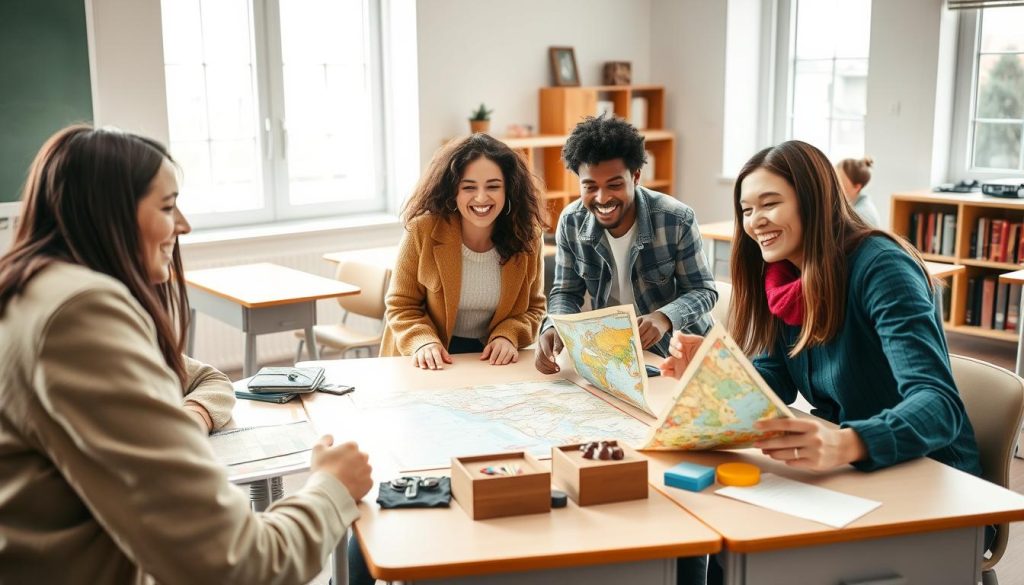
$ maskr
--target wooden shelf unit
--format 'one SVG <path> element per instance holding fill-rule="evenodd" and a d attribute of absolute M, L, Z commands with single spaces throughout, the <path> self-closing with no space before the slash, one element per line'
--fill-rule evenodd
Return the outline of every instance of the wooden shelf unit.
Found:
<path fill-rule="evenodd" d="M 914 239 L 910 231 L 912 215 L 917 212 L 931 212 L 954 213 L 956 217 L 956 227 L 953 255 L 921 254 L 926 260 L 964 265 L 968 269 L 952 277 L 950 289 L 950 314 L 945 324 L 946 331 L 1011 342 L 1017 342 L 1018 332 L 995 330 L 966 324 L 966 316 L 969 279 L 980 276 L 993 276 L 1021 269 L 1020 264 L 976 259 L 970 256 L 970 239 L 980 217 L 1009 219 L 1015 222 L 1024 222 L 1024 200 L 995 198 L 978 193 L 964 194 L 950 194 L 925 192 L 894 193 L 891 202 L 891 231 L 905 238 L 912 243 Z"/>
<path fill-rule="evenodd" d="M 675 138 L 673 133 L 665 129 L 665 94 L 663 86 L 649 85 L 627 86 L 555 87 L 540 88 L 539 107 L 540 123 L 538 136 L 499 138 L 523 156 L 532 170 L 543 179 L 545 187 L 544 202 L 549 214 L 550 231 L 554 231 L 558 216 L 567 204 L 579 197 L 579 184 L 574 174 L 566 169 L 561 160 L 561 150 L 574 127 L 585 117 L 596 115 L 598 100 L 612 101 L 614 115 L 630 121 L 632 100 L 635 96 L 647 99 L 646 119 L 640 131 L 645 136 L 645 146 L 655 160 L 653 180 L 642 181 L 642 185 L 664 193 L 673 194 L 675 182 Z"/>

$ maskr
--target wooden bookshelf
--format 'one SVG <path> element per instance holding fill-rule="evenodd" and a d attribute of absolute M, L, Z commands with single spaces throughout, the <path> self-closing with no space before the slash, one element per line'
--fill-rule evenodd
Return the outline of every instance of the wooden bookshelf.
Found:
<path fill-rule="evenodd" d="M 549 214 L 550 231 L 554 231 L 561 210 L 579 196 L 579 183 L 574 174 L 566 169 L 561 160 L 561 150 L 574 127 L 585 117 L 596 115 L 599 101 L 612 102 L 614 115 L 632 121 L 632 101 L 634 97 L 644 97 L 647 105 L 644 119 L 639 121 L 640 130 L 645 138 L 645 147 L 654 158 L 654 178 L 640 183 L 646 187 L 668 194 L 673 194 L 675 185 L 675 138 L 673 133 L 665 129 L 665 94 L 663 86 L 649 85 L 627 86 L 553 87 L 541 88 L 539 94 L 540 133 L 536 136 L 499 138 L 523 156 L 530 167 L 545 182 L 544 202 Z"/>
<path fill-rule="evenodd" d="M 1011 342 L 1017 342 L 1019 332 L 1012 330 L 997 330 L 967 324 L 968 283 L 971 279 L 992 277 L 998 279 L 999 275 L 1021 269 L 1023 264 L 980 259 L 971 254 L 972 237 L 976 237 L 979 219 L 983 218 L 1007 220 L 1013 223 L 1024 223 L 1024 200 L 996 198 L 975 193 L 967 194 L 953 194 L 921 192 L 894 193 L 891 203 L 891 230 L 914 244 L 917 236 L 912 230 L 914 214 L 918 212 L 952 214 L 956 219 L 952 254 L 922 253 L 923 258 L 930 261 L 960 264 L 968 268 L 953 276 L 950 288 L 950 313 L 945 324 L 946 330 L 968 335 Z M 1018 315 L 1017 327 L 1024 325 Z"/>

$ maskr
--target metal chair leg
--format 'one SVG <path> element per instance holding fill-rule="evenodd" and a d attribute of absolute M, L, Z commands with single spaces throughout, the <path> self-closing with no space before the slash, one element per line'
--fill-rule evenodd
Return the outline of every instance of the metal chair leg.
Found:
<path fill-rule="evenodd" d="M 982 585 L 998 585 L 998 579 L 993 568 L 982 572 Z"/>
<path fill-rule="evenodd" d="M 302 360 L 302 354 L 305 341 L 304 338 L 298 341 L 295 359 L 295 364 Z"/>

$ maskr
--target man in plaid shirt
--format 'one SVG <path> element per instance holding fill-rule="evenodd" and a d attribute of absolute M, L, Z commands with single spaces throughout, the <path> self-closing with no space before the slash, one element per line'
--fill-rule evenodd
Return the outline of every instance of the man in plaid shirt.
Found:
<path fill-rule="evenodd" d="M 668 355 L 668 342 L 674 329 L 702 335 L 711 328 L 710 312 L 718 297 L 711 271 L 707 263 L 693 210 L 673 197 L 639 186 L 640 172 L 646 159 L 643 136 L 631 125 L 618 118 L 589 118 L 577 125 L 561 151 L 566 166 L 580 178 L 581 197 L 563 209 L 556 230 L 557 251 L 553 285 L 548 298 L 548 314 L 570 314 L 580 312 L 587 292 L 594 309 L 632 303 L 637 311 L 641 346 L 663 356 Z M 549 318 L 543 323 L 534 365 L 543 373 L 558 372 L 555 357 L 563 346 Z"/>

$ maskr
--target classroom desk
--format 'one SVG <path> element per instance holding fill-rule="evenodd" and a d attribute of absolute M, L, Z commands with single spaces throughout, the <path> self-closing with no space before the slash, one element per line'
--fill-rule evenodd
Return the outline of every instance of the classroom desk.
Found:
<path fill-rule="evenodd" d="M 1024 346 L 1024 326 L 1018 324 L 1018 330 L 1019 334 L 1015 371 L 1018 376 L 1024 376 Z M 999 283 L 1024 285 L 1024 270 L 1019 270 L 999 275 Z M 1021 303 L 1021 307 L 1024 308 L 1024 295 L 1022 295 Z"/>
<path fill-rule="evenodd" d="M 819 474 L 797 471 L 772 461 L 755 450 L 732 452 L 650 452 L 650 485 L 721 535 L 727 584 L 752 584 L 789 582 L 836 583 L 900 574 L 909 583 L 973 583 L 979 576 L 984 525 L 1024 520 L 1024 496 L 924 458 L 867 474 L 850 468 Z M 384 578 L 413 579 L 474 574 L 517 567 L 521 570 L 549 568 L 555 563 L 586 561 L 585 552 L 555 554 L 546 546 L 547 516 L 536 516 L 531 538 L 516 545 L 514 558 L 497 559 L 504 540 L 531 526 L 531 517 L 472 524 L 456 507 L 446 515 L 427 556 L 414 549 L 425 546 L 421 537 L 410 533 L 409 528 L 426 529 L 427 520 L 383 512 L 369 504 L 356 528 L 375 563 L 374 573 Z M 710 465 L 731 460 L 751 461 L 766 471 L 853 495 L 882 502 L 882 506 L 840 530 L 715 495 L 712 488 L 697 494 L 662 486 L 663 469 L 683 460 Z M 455 356 L 456 365 L 438 373 L 414 369 L 408 357 L 326 362 L 329 379 L 355 385 L 358 391 L 387 391 L 394 388 L 427 389 L 465 386 L 481 380 L 496 382 L 538 379 L 531 350 L 525 350 L 516 366 L 492 367 L 477 363 L 474 355 Z M 387 434 L 360 429 L 358 414 L 348 398 L 314 394 L 304 399 L 307 412 L 321 432 L 332 431 L 342 436 L 361 436 L 359 443 L 373 455 L 386 452 Z M 676 387 L 671 378 L 651 378 L 649 396 L 655 412 L 664 410 Z M 449 537 L 482 538 L 493 549 L 458 547 L 445 552 Z M 396 475 L 397 469 L 377 459 L 381 480 Z"/>
<path fill-rule="evenodd" d="M 716 279 L 726 282 L 730 281 L 729 266 L 731 249 L 735 228 L 732 220 L 704 224 L 700 224 L 699 233 L 705 241 L 706 251 L 712 272 Z"/>
<path fill-rule="evenodd" d="M 657 491 L 651 490 L 648 499 L 580 508 L 570 501 L 566 509 L 553 509 L 551 513 L 472 521 L 454 500 L 449 509 L 383 510 L 373 503 L 376 491 L 365 498 L 355 528 L 373 575 L 380 579 L 408 582 L 436 579 L 461 583 L 674 583 L 676 557 L 708 554 L 720 550 L 720 537 Z M 358 392 L 388 392 L 396 389 L 423 390 L 466 387 L 485 379 L 490 383 L 547 379 L 533 368 L 533 350 L 523 350 L 518 364 L 494 367 L 479 361 L 479 355 L 453 355 L 455 364 L 439 372 L 416 369 L 409 357 L 358 359 L 320 362 L 328 368 L 328 378 L 354 385 Z M 304 395 L 305 409 L 320 432 L 332 432 L 339 440 L 358 439 L 361 448 L 370 453 L 376 481 L 385 481 L 399 474 L 398 464 L 388 459 L 388 429 L 366 428 L 349 396 Z M 448 474 L 446 469 L 416 473 L 420 475 Z"/>
<path fill-rule="evenodd" d="M 316 322 L 316 300 L 358 294 L 361 289 L 349 284 L 269 263 L 254 264 L 190 271 L 185 273 L 192 313 L 188 336 L 188 354 L 192 355 L 194 346 L 196 311 L 201 311 L 244 332 L 245 341 L 243 377 L 256 374 L 256 335 L 301 329 L 305 330 L 309 354 L 312 359 L 320 359 L 313 328 Z"/>

